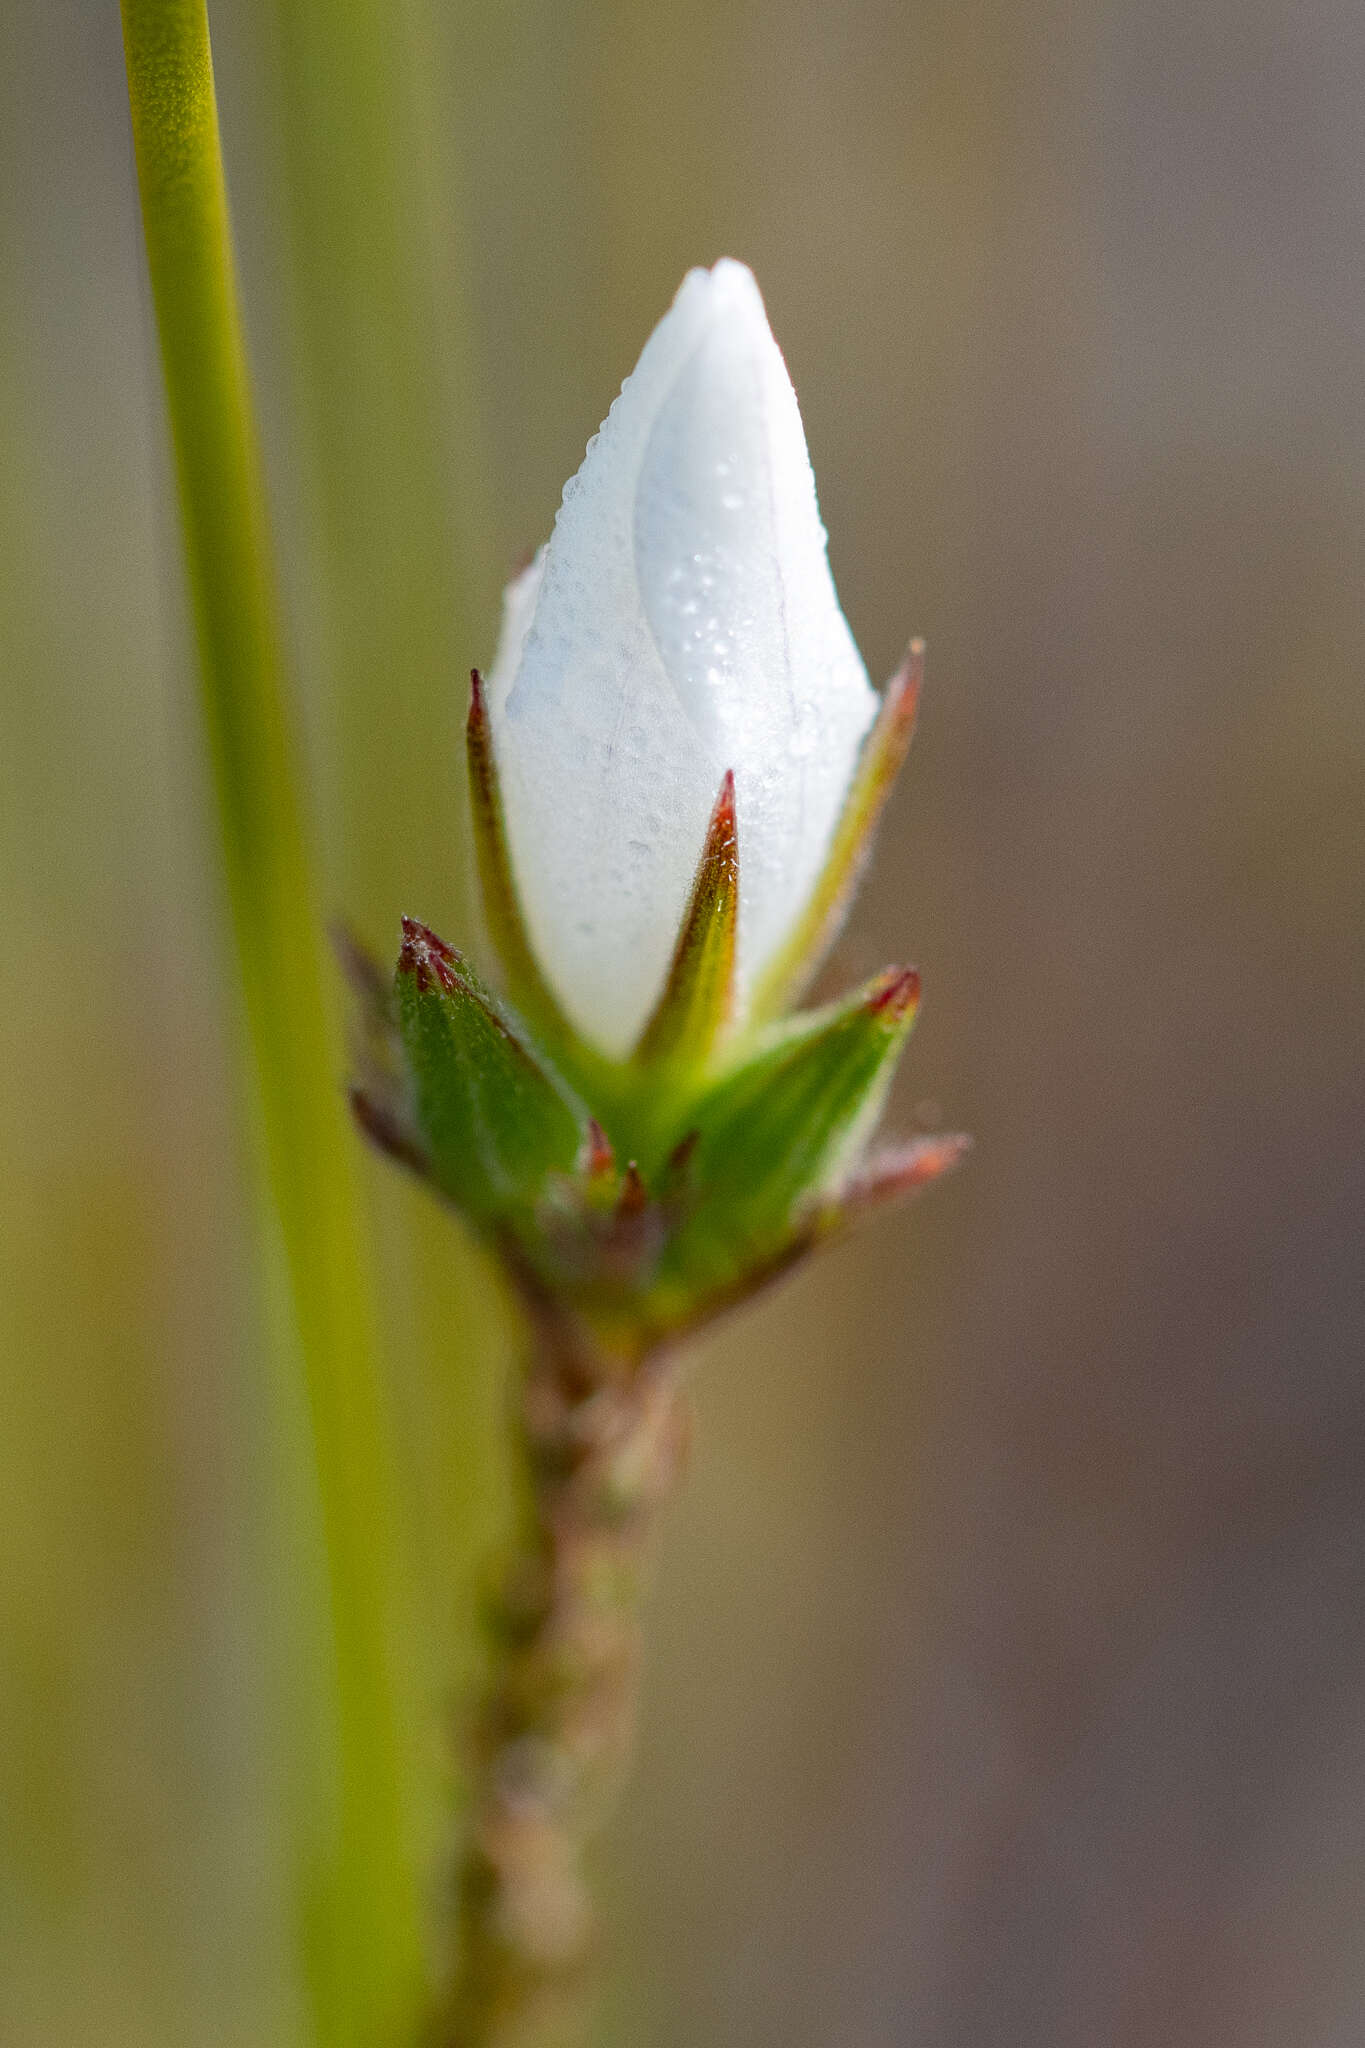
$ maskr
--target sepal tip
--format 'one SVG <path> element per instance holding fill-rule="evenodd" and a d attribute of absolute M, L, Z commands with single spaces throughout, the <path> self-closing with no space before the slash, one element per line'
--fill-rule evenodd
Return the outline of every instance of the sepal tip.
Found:
<path fill-rule="evenodd" d="M 404 917 L 396 978 L 397 1022 L 411 1086 L 411 1121 L 428 1160 L 431 1180 L 477 1221 L 487 1224 L 530 1215 L 552 1176 L 571 1176 L 589 1140 L 586 1112 L 522 1036 L 518 1022 L 483 984 L 463 956 L 418 919 Z"/>
<path fill-rule="evenodd" d="M 740 871 L 734 771 L 726 770 L 716 798 L 664 986 L 637 1044 L 634 1059 L 641 1064 L 704 1068 L 728 1030 L 734 1014 Z"/>
<path fill-rule="evenodd" d="M 838 932 L 870 852 L 873 836 L 914 735 L 924 674 L 925 642 L 916 637 L 883 691 L 877 715 L 865 740 L 818 879 L 786 942 L 764 972 L 755 1000 L 756 1015 L 780 1015 L 810 982 Z"/>
<path fill-rule="evenodd" d="M 586 1180 L 594 1187 L 598 1187 L 612 1178 L 615 1172 L 615 1156 L 614 1149 L 603 1127 L 596 1117 L 590 1116 L 588 1120 L 587 1135 L 584 1143 L 581 1169 Z"/>
<path fill-rule="evenodd" d="M 834 1221 L 848 1223 L 867 1210 L 917 1193 L 958 1166 L 972 1148 L 974 1139 L 965 1133 L 927 1135 L 886 1147 L 863 1164 L 846 1182 L 832 1204 Z"/>
<path fill-rule="evenodd" d="M 913 1019 L 918 1009 L 921 993 L 921 978 L 918 970 L 913 967 L 887 969 L 874 983 L 866 996 L 867 1011 L 890 1027 L 897 1028 Z"/>

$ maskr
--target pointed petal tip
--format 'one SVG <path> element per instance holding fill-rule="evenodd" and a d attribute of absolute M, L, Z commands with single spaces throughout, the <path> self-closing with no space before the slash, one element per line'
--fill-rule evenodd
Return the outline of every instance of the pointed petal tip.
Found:
<path fill-rule="evenodd" d="M 757 290 L 757 283 L 751 268 L 740 259 L 730 256 L 721 256 L 711 267 L 709 273 L 717 289 Z"/>
<path fill-rule="evenodd" d="M 921 992 L 921 976 L 915 967 L 889 969 L 872 984 L 865 1001 L 866 1012 L 894 1028 L 910 1020 L 918 1006 Z"/>
<path fill-rule="evenodd" d="M 712 318 L 737 311 L 750 318 L 760 320 L 766 335 L 769 326 L 760 288 L 751 268 L 738 258 L 723 256 L 710 266 L 700 265 L 687 273 L 677 297 L 689 291 L 704 301 Z"/>

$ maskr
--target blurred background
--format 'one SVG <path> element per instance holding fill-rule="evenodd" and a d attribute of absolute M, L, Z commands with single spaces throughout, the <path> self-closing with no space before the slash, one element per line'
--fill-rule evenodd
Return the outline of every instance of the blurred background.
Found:
<path fill-rule="evenodd" d="M 458 935 L 467 920 L 459 742 L 468 664 L 491 656 L 502 575 L 548 532 L 561 486 L 687 266 L 729 252 L 753 264 L 801 396 L 844 606 L 875 673 L 921 630 L 931 654 L 922 731 L 838 966 L 843 975 L 914 957 L 928 991 L 896 1115 L 977 1133 L 966 1170 L 712 1338 L 697 1361 L 698 1450 L 659 1552 L 638 1778 L 603 1858 L 616 1970 L 605 2021 L 612 2048 L 1347 2048 L 1365 2038 L 1365 1059 L 1365 405 L 1365 18 L 1354 1 L 681 0 L 668 9 L 574 0 L 215 0 L 220 99 L 328 902 L 389 953 L 402 910 Z M 232 999 L 112 0 L 6 0 L 0 19 L 0 2029 L 6 2048 L 259 2048 L 300 2038 L 280 1874 L 292 1724 L 271 1687 L 289 1546 L 278 1520 L 232 1056 Z M 472 1667 L 471 1609 L 496 1524 L 506 1313 L 480 1260 L 390 1174 L 366 1165 L 410 1549 L 434 1872 L 453 1702 Z"/>

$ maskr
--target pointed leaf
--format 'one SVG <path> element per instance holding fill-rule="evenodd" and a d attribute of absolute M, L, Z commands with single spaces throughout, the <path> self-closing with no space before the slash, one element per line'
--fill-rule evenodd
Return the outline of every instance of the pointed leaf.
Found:
<path fill-rule="evenodd" d="M 873 1127 L 918 1004 L 919 978 L 913 969 L 892 970 L 844 1001 L 780 1031 L 755 1055 L 722 1077 L 689 1111 L 688 1121 L 699 1133 L 689 1167 L 693 1200 L 665 1261 L 669 1280 L 701 1296 L 742 1282 L 745 1272 L 776 1256 L 823 1200 Z"/>
<path fill-rule="evenodd" d="M 820 877 L 788 940 L 765 971 L 754 999 L 754 1017 L 773 1017 L 785 1012 L 809 983 L 841 925 L 868 859 L 876 826 L 913 737 L 923 679 L 924 642 L 913 640 L 901 665 L 886 687 L 878 716 L 863 745 L 852 782 Z"/>
<path fill-rule="evenodd" d="M 533 1208 L 550 1173 L 570 1174 L 590 1141 L 587 1117 L 557 1078 L 528 1048 L 508 1014 L 460 955 L 417 921 L 405 918 L 396 984 L 399 1022 L 414 1091 L 414 1120 L 436 1184 L 478 1222 L 503 1221 Z"/>
<path fill-rule="evenodd" d="M 739 879 L 734 774 L 727 770 L 717 798 L 665 987 L 638 1043 L 635 1059 L 648 1064 L 673 1063 L 704 1067 L 730 1020 L 733 1006 Z"/>

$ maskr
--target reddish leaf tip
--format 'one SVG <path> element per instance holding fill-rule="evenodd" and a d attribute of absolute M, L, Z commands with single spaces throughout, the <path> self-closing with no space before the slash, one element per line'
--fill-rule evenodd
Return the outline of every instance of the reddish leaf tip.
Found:
<path fill-rule="evenodd" d="M 702 856 L 703 864 L 713 868 L 718 861 L 733 866 L 737 855 L 737 817 L 734 770 L 726 769 L 710 818 Z"/>
<path fill-rule="evenodd" d="M 925 641 L 917 637 L 911 640 L 901 664 L 889 680 L 883 696 L 884 717 L 897 729 L 911 728 L 916 720 L 924 673 Z"/>
<path fill-rule="evenodd" d="M 729 1023 L 732 1010 L 739 875 L 739 855 L 734 770 L 727 770 L 721 781 L 664 987 L 636 1046 L 636 1056 L 649 1063 L 681 1054 L 701 1062 L 708 1056 Z"/>
<path fill-rule="evenodd" d="M 413 976 L 420 994 L 426 993 L 435 982 L 447 993 L 453 993 L 460 982 L 461 956 L 433 931 L 419 920 L 404 916 L 401 921 L 402 937 L 398 965 L 399 973 Z"/>
<path fill-rule="evenodd" d="M 922 1137 L 894 1147 L 875 1158 L 847 1185 L 837 1207 L 841 1216 L 846 1219 L 865 1209 L 916 1192 L 957 1165 L 972 1147 L 973 1141 L 968 1134 L 957 1133 Z"/>
<path fill-rule="evenodd" d="M 866 1001 L 868 1014 L 881 1018 L 889 1025 L 899 1025 L 912 1015 L 920 1000 L 921 978 L 917 968 L 888 969 L 870 988 Z"/>
<path fill-rule="evenodd" d="M 468 718 L 468 728 L 471 733 L 479 732 L 486 724 L 487 716 L 484 680 L 479 669 L 475 667 L 470 670 L 471 686 L 471 697 Z"/>
<path fill-rule="evenodd" d="M 613 1171 L 615 1160 L 614 1150 L 606 1133 L 596 1118 L 589 1117 L 583 1169 L 587 1177 L 593 1181 L 600 1181 Z"/>
<path fill-rule="evenodd" d="M 619 1220 L 639 1216 L 647 1206 L 648 1196 L 636 1162 L 632 1159 L 627 1165 L 623 1179 L 617 1212 Z"/>
<path fill-rule="evenodd" d="M 924 1137 L 910 1142 L 901 1152 L 895 1171 L 897 1191 L 906 1191 L 922 1185 L 939 1176 L 960 1162 L 972 1148 L 974 1141 L 968 1133 L 954 1133 Z"/>

